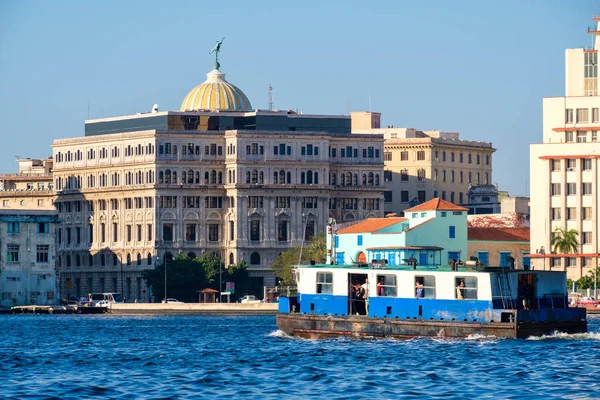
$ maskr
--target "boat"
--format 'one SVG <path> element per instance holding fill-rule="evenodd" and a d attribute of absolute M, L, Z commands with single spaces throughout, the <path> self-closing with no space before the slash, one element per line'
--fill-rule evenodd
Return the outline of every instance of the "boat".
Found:
<path fill-rule="evenodd" d="M 276 321 L 278 328 L 290 335 L 313 339 L 340 336 L 384 338 L 439 337 L 456 338 L 478 335 L 506 338 L 524 338 L 564 332 L 570 334 L 587 332 L 586 308 L 568 306 L 566 272 L 517 269 L 506 267 L 485 267 L 473 262 L 434 267 L 418 267 L 408 259 L 409 264 L 390 266 L 380 262 L 374 263 L 298 265 L 293 269 L 298 292 L 280 291 L 279 307 Z M 363 287 L 367 292 L 366 297 L 360 297 Z"/>

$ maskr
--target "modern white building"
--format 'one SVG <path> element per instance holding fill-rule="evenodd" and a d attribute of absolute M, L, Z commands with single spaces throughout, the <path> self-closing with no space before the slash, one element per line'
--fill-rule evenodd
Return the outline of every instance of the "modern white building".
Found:
<path fill-rule="evenodd" d="M 600 217 L 599 176 L 600 142 L 598 136 L 600 129 L 600 97 L 598 91 L 598 52 L 600 48 L 600 17 L 595 17 L 597 28 L 587 30 L 596 39 L 593 48 L 567 49 L 565 53 L 565 96 L 543 98 L 543 142 L 530 146 L 531 218 L 531 250 L 535 268 L 567 269 L 569 278 L 578 279 L 599 263 L 599 229 Z M 579 234 L 579 248 L 576 254 L 553 254 L 550 243 L 553 233 L 557 227 L 577 230 Z"/>

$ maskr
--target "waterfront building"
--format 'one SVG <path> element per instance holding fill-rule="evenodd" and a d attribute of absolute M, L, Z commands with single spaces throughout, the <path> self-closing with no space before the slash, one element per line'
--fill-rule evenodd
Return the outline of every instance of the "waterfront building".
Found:
<path fill-rule="evenodd" d="M 12 174 L 0 174 L 0 307 L 9 307 L 17 305 L 40 304 L 57 304 L 59 296 L 56 290 L 55 251 L 55 233 L 58 222 L 53 202 L 55 196 L 52 180 L 52 158 L 40 159 L 28 159 L 18 159 L 19 172 Z"/>
<path fill-rule="evenodd" d="M 386 264 L 392 266 L 406 264 L 408 259 L 414 258 L 420 266 L 446 266 L 452 260 L 461 260 L 467 253 L 467 209 L 437 198 L 405 210 L 405 217 L 370 218 L 360 222 L 331 227 L 331 234 L 327 236 L 328 263 L 333 261 L 337 264 L 366 263 L 375 260 L 386 260 Z"/>
<path fill-rule="evenodd" d="M 528 268 L 530 264 L 530 258 L 528 257 L 530 246 L 530 228 L 484 227 L 476 227 L 468 226 L 468 258 L 475 257 L 485 266 L 496 266 L 511 267 L 510 258 L 512 257 L 515 263 L 514 268 Z"/>
<path fill-rule="evenodd" d="M 468 193 L 471 185 L 492 184 L 492 156 L 495 151 L 491 142 L 460 140 L 458 132 L 422 131 L 412 128 L 380 127 L 381 114 L 373 112 L 352 112 L 351 116 L 352 120 L 352 133 L 356 135 L 377 133 L 383 135 L 385 140 L 384 149 L 385 212 L 400 214 L 405 209 L 434 198 L 440 198 L 454 203 L 466 205 L 468 201 Z"/>
<path fill-rule="evenodd" d="M 274 286 L 276 279 L 269 268 L 280 253 L 294 246 L 301 246 L 315 233 L 324 232 L 329 218 L 344 222 L 383 216 L 383 136 L 375 134 L 356 136 L 351 134 L 350 117 L 341 115 L 308 115 L 291 111 L 255 110 L 242 90 L 227 81 L 217 62 L 205 82 L 192 89 L 184 99 L 180 111 L 159 111 L 156 105 L 150 113 L 85 121 L 85 137 L 54 140 L 54 178 L 57 194 L 56 205 L 61 221 L 58 237 L 57 265 L 61 273 L 61 288 L 70 280 L 76 282 L 70 295 L 79 295 L 94 291 L 122 291 L 127 300 L 150 301 L 150 293 L 141 277 L 142 272 L 178 254 L 187 254 L 193 257 L 209 252 L 220 255 L 225 267 L 245 261 L 256 286 Z"/>
<path fill-rule="evenodd" d="M 531 202 L 534 206 L 531 211 L 531 252 L 536 268 L 566 269 L 569 278 L 578 279 L 598 265 L 600 208 L 598 192 L 600 188 L 598 175 L 600 152 L 598 133 L 600 129 L 600 97 L 598 91 L 598 52 L 600 48 L 600 18 L 595 17 L 597 28 L 587 30 L 595 40 L 592 48 L 567 49 L 565 53 L 565 96 L 543 98 L 543 142 L 530 145 Z M 575 229 L 578 233 L 579 247 L 574 254 L 561 254 L 552 252 L 551 241 L 556 228 Z"/>

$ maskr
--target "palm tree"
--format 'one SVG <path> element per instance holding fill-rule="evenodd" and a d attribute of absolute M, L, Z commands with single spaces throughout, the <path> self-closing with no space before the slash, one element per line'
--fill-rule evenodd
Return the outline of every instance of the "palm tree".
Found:
<path fill-rule="evenodd" d="M 551 244 L 553 251 L 562 254 L 576 253 L 579 247 L 578 237 L 578 231 L 574 229 L 567 230 L 560 227 L 555 227 L 554 234 L 551 240 Z"/>

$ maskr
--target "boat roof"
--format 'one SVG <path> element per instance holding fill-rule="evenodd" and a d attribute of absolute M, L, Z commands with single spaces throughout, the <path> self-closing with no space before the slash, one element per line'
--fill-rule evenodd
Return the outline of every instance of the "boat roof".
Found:
<path fill-rule="evenodd" d="M 507 267 L 493 266 L 483 266 L 475 267 L 471 266 L 459 265 L 456 270 L 449 266 L 419 266 L 415 269 L 410 265 L 397 265 L 393 266 L 375 263 L 356 263 L 352 264 L 319 264 L 309 265 L 307 264 L 295 265 L 296 268 L 341 269 L 373 270 L 388 271 L 419 271 L 442 272 L 486 272 L 495 273 L 499 272 L 516 273 L 564 273 L 564 271 L 543 271 L 535 270 L 511 269 Z"/>

